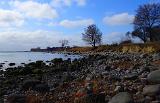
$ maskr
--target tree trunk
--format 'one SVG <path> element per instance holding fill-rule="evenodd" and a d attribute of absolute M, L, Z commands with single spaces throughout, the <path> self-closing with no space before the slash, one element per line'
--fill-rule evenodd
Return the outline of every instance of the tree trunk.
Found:
<path fill-rule="evenodd" d="M 94 39 L 93 46 L 95 49 L 95 41 Z"/>
<path fill-rule="evenodd" d="M 153 31 L 149 30 L 150 41 L 153 42 L 154 41 L 153 38 L 152 32 Z"/>

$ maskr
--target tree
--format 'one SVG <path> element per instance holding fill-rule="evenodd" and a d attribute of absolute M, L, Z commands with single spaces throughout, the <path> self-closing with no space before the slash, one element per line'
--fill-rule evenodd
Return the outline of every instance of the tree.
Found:
<path fill-rule="evenodd" d="M 139 6 L 138 10 L 137 11 L 133 24 L 134 24 L 134 32 L 133 30 L 132 35 L 138 37 L 143 41 L 145 42 L 150 41 L 154 41 L 157 36 L 155 35 L 154 34 L 155 31 L 154 31 L 156 27 L 160 27 L 160 3 L 153 3 L 151 4 L 147 4 Z"/>
<path fill-rule="evenodd" d="M 126 32 L 125 36 L 123 37 L 119 44 L 129 44 L 133 43 L 132 40 L 131 36 L 132 36 L 130 32 Z"/>
<path fill-rule="evenodd" d="M 95 24 L 91 24 L 93 25 L 90 25 L 86 28 L 84 33 L 82 33 L 82 40 L 83 40 L 89 44 L 93 46 L 91 47 L 94 47 L 95 49 L 96 44 L 100 44 L 102 39 L 102 33 L 99 29 Z"/>
<path fill-rule="evenodd" d="M 64 39 L 65 40 L 61 40 L 58 42 L 62 44 L 61 45 L 63 48 L 68 45 L 69 41 Z"/>

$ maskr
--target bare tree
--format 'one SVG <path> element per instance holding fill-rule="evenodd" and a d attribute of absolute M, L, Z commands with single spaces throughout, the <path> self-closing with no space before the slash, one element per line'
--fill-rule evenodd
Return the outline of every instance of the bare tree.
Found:
<path fill-rule="evenodd" d="M 102 39 L 102 33 L 99 29 L 95 24 L 91 24 L 93 25 L 90 25 L 86 28 L 84 33 L 82 33 L 82 40 L 83 40 L 94 47 L 95 49 L 96 44 L 100 44 Z"/>
<path fill-rule="evenodd" d="M 137 36 L 138 37 L 143 41 L 145 42 L 150 41 L 154 41 L 156 37 L 154 34 L 155 30 L 154 32 L 155 28 L 154 30 L 155 27 L 160 27 L 160 3 L 153 3 L 151 4 L 147 4 L 139 6 L 138 10 L 133 23 L 134 25 L 134 31 L 132 33 L 133 36 Z"/>
<path fill-rule="evenodd" d="M 69 42 L 70 41 L 63 39 L 65 40 L 60 40 L 59 43 L 61 43 L 61 47 L 63 47 L 63 48 L 67 46 Z"/>

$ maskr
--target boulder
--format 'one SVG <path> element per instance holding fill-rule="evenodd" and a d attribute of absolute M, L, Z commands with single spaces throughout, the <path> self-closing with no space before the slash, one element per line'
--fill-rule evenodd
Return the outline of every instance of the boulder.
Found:
<path fill-rule="evenodd" d="M 117 94 L 113 97 L 112 98 L 108 103 L 133 103 L 133 99 L 131 95 L 127 92 L 121 92 Z"/>
<path fill-rule="evenodd" d="M 160 70 L 157 70 L 152 72 L 147 76 L 147 80 L 151 83 L 160 84 Z"/>
<path fill-rule="evenodd" d="M 160 94 L 160 84 L 156 84 L 158 85 L 146 85 L 143 89 L 143 94 L 145 95 L 152 96 Z"/>
<path fill-rule="evenodd" d="M 40 84 L 42 83 L 38 80 L 28 80 L 24 81 L 24 82 L 22 86 L 23 91 L 24 90 L 28 90 L 30 88 L 31 89 L 35 89 L 36 85 Z"/>

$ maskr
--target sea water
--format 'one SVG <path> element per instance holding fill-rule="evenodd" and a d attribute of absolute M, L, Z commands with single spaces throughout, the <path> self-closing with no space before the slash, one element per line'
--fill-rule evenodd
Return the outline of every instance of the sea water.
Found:
<path fill-rule="evenodd" d="M 78 55 L 69 55 L 56 53 L 52 53 L 38 52 L 0 52 L 0 63 L 3 63 L 3 68 L 6 68 L 10 66 L 7 64 L 12 63 L 13 63 L 17 64 L 14 66 L 19 66 L 23 64 L 21 63 L 26 63 L 24 64 L 28 63 L 33 62 L 40 60 L 45 61 L 43 62 L 48 61 L 49 61 L 56 58 L 63 58 L 61 59 L 65 60 L 69 58 L 73 59 L 72 60 L 77 58 L 77 59 L 82 57 Z"/>

